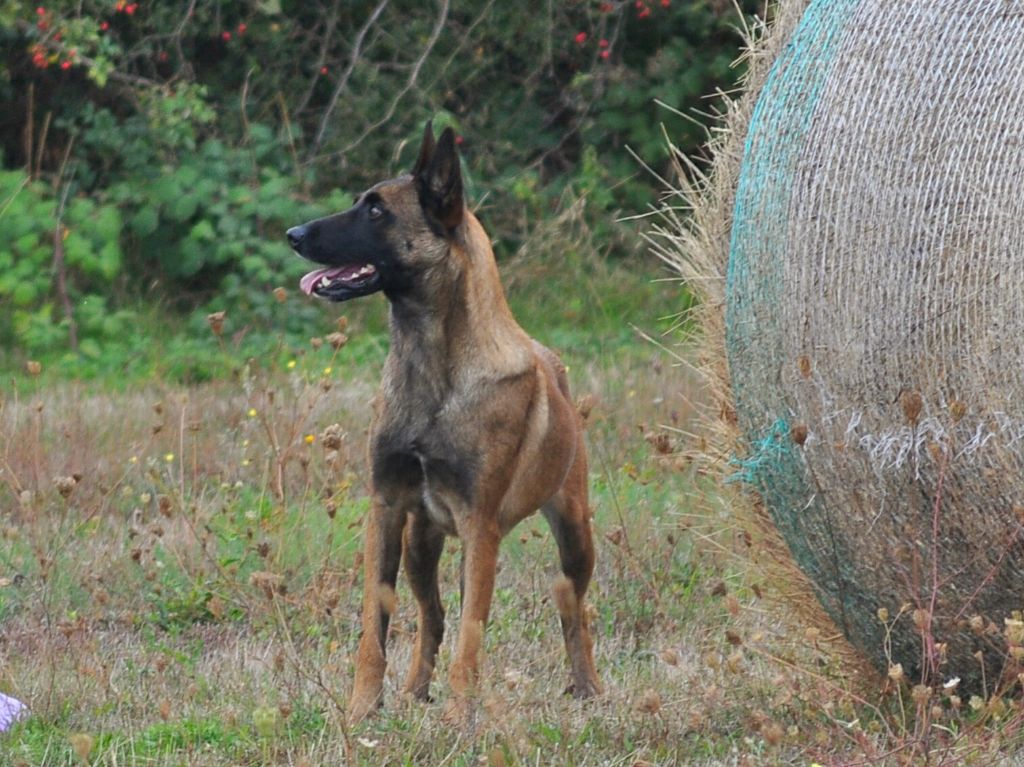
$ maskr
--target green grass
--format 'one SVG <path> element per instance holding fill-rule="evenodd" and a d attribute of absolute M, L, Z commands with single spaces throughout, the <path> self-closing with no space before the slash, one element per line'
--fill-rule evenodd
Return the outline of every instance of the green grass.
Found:
<path fill-rule="evenodd" d="M 415 704 L 397 694 L 411 652 L 415 610 L 403 580 L 392 631 L 386 705 L 379 716 L 352 731 L 342 721 L 359 629 L 361 521 L 367 510 L 365 431 L 385 346 L 382 301 L 352 308 L 348 344 L 339 350 L 278 338 L 262 356 L 244 339 L 235 346 L 204 332 L 173 328 L 135 363 L 65 381 L 59 363 L 36 379 L 17 369 L 0 409 L 0 688 L 28 702 L 34 714 L 0 739 L 0 765 L 528 765 L 823 764 L 916 762 L 992 764 L 1020 742 L 1021 705 L 1011 699 L 979 711 L 950 709 L 921 737 L 906 687 L 883 693 L 875 680 L 859 680 L 826 638 L 780 602 L 766 599 L 762 570 L 735 550 L 754 555 L 729 515 L 730 499 L 702 476 L 692 416 L 701 391 L 688 371 L 636 336 L 630 322 L 657 336 L 683 301 L 676 285 L 651 283 L 652 270 L 628 269 L 565 249 L 566 259 L 518 257 L 506 266 L 512 304 L 529 331 L 564 354 L 575 393 L 595 398 L 587 432 L 598 563 L 591 595 L 596 660 L 606 693 L 582 704 L 560 694 L 569 676 L 550 587 L 557 574 L 555 546 L 542 518 L 527 519 L 503 542 L 476 726 L 461 732 L 441 723 L 441 704 Z M 457 616 L 458 546 L 452 540 L 441 563 L 448 632 L 431 692 L 443 702 Z M 337 450 L 324 449 L 324 431 L 334 423 L 343 435 Z M 209 376 L 195 374 L 195 360 L 210 360 Z M 326 316 L 317 336 L 333 330 L 334 317 Z M 54 481 L 77 473 L 78 484 Z"/>

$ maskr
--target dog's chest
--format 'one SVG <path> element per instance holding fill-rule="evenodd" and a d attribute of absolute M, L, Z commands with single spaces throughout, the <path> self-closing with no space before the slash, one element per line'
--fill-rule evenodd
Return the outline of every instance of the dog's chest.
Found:
<path fill-rule="evenodd" d="M 384 426 L 374 440 L 374 481 L 378 489 L 386 493 L 393 489 L 402 488 L 417 495 L 423 509 L 433 522 L 452 536 L 457 532 L 457 519 L 472 506 L 476 487 L 477 461 L 471 452 L 463 449 L 457 428 L 441 419 L 433 418 Z"/>
<path fill-rule="evenodd" d="M 423 473 L 422 492 L 423 508 L 432 521 L 450 535 L 457 534 L 456 516 L 461 508 L 465 507 L 465 500 L 450 488 L 425 456 L 419 456 L 421 467 Z"/>
<path fill-rule="evenodd" d="M 474 499 L 477 469 L 477 462 L 470 452 L 462 447 L 457 430 L 442 422 L 435 422 L 414 439 L 411 449 L 421 468 L 422 494 L 424 508 L 434 522 L 451 534 L 456 533 L 456 518 L 472 505 Z"/>

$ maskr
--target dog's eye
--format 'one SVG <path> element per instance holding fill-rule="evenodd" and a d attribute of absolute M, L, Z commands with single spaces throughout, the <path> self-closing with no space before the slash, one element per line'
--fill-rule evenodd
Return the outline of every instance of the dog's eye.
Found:
<path fill-rule="evenodd" d="M 375 204 L 371 204 L 368 210 L 368 214 L 371 219 L 375 219 L 380 218 L 383 214 L 383 208 L 379 204 L 373 203 Z"/>

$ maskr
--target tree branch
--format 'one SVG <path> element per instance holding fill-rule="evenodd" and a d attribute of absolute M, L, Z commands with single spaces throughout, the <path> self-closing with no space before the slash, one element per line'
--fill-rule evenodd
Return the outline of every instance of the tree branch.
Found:
<path fill-rule="evenodd" d="M 153 87 L 161 85 L 157 81 L 147 78 L 127 73 L 114 69 L 108 75 L 109 80 L 139 87 Z M 55 40 L 46 39 L 39 42 L 47 49 L 59 53 L 68 53 L 67 48 L 61 43 Z M 90 68 L 96 68 L 96 60 L 77 52 L 75 58 L 76 63 L 81 63 Z M 26 22 L 20 20 L 15 24 L 21 33 L 26 34 L 32 30 L 32 26 Z"/>
<path fill-rule="evenodd" d="M 73 308 L 68 291 L 64 247 L 63 243 L 65 230 L 63 223 L 63 215 L 71 187 L 70 178 L 62 190 L 58 205 L 54 233 L 54 249 L 53 268 L 56 284 L 56 290 L 64 310 L 65 316 L 68 322 L 69 342 L 71 350 L 77 354 L 78 350 L 78 341 L 77 324 L 74 317 Z M 66 149 L 63 161 L 58 176 L 58 181 L 63 178 L 65 169 L 69 161 L 74 139 L 73 136 Z"/>
<path fill-rule="evenodd" d="M 370 29 L 387 7 L 389 0 L 381 0 L 357 34 L 354 43 L 348 66 L 339 78 L 331 97 L 322 115 L 314 141 L 309 150 L 308 157 L 314 157 L 323 143 L 331 116 L 343 91 L 347 88 L 349 80 L 359 60 L 364 40 Z"/>
<path fill-rule="evenodd" d="M 182 38 L 186 27 L 194 14 L 197 0 L 190 0 L 189 4 L 181 21 L 172 36 L 172 40 L 178 57 L 179 67 L 179 74 L 183 72 L 185 77 L 191 78 L 192 74 L 192 68 L 185 55 L 182 45 Z"/>
<path fill-rule="evenodd" d="M 340 0 L 335 0 L 325 27 L 313 73 L 306 91 L 303 97 L 295 108 L 294 113 L 300 116 L 308 105 L 313 95 L 317 81 L 320 77 L 320 71 L 326 63 L 326 59 L 334 33 L 336 30 L 340 15 L 339 10 Z"/>
<path fill-rule="evenodd" d="M 359 145 L 369 135 L 392 118 L 399 104 L 405 96 L 415 85 L 423 65 L 435 46 L 443 29 L 449 10 L 450 4 L 449 0 L 441 0 L 441 7 L 432 32 L 422 53 L 413 66 L 405 86 L 395 95 L 383 117 L 366 127 L 357 138 L 340 150 L 331 153 L 324 157 L 332 157 L 344 155 Z M 324 159 L 313 156 L 310 160 Z"/>

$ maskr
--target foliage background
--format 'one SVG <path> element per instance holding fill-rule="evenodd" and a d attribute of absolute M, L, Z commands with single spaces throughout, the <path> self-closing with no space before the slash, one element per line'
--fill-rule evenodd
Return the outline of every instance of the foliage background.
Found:
<path fill-rule="evenodd" d="M 657 183 L 626 148 L 659 170 L 667 163 L 663 127 L 679 146 L 698 152 L 705 133 L 700 124 L 677 115 L 712 111 L 704 95 L 733 85 L 741 16 L 728 0 L 642 2 L 447 0 L 425 3 L 404 0 L 289 2 L 285 0 L 183 0 L 157 3 L 116 0 L 43 0 L 42 4 L 0 1 L 0 135 L 0 364 L 7 368 L 40 358 L 59 371 L 85 377 L 100 370 L 148 372 L 156 362 L 138 351 L 156 331 L 163 337 L 162 359 L 181 358 L 164 372 L 175 378 L 198 381 L 214 374 L 188 341 L 209 311 L 226 310 L 233 339 L 244 335 L 249 353 L 306 333 L 317 311 L 309 302 L 278 308 L 273 288 L 293 289 L 304 267 L 282 243 L 284 228 L 346 205 L 355 190 L 408 167 L 425 120 L 457 128 L 472 198 L 496 242 L 499 259 L 514 254 L 542 222 L 584 199 L 592 246 L 611 259 L 634 258 L 640 250 L 634 227 L 616 219 L 645 211 L 655 200 Z M 738 8 L 752 15 L 759 4 L 746 0 Z"/>

